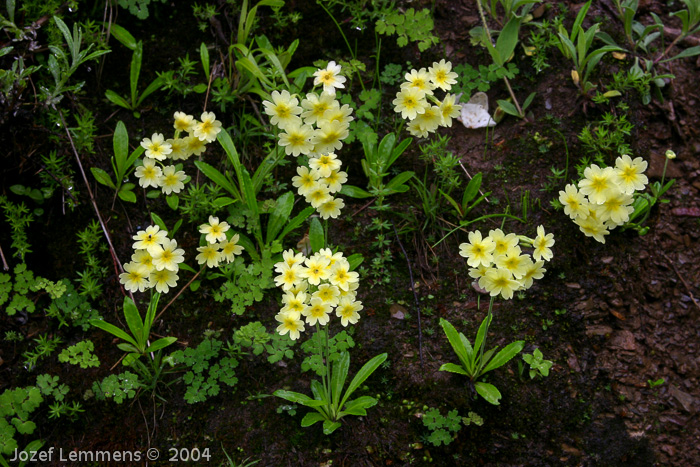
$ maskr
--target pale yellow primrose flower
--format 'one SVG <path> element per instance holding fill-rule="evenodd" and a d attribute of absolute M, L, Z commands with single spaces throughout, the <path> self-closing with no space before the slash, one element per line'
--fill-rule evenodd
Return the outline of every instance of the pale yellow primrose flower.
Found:
<path fill-rule="evenodd" d="M 191 132 L 196 122 L 195 121 L 193 116 L 177 110 L 174 114 L 174 126 L 175 130 L 180 131 Z"/>
<path fill-rule="evenodd" d="M 489 231 L 489 238 L 493 239 L 494 246 L 493 255 L 495 257 L 508 254 L 519 254 L 520 250 L 518 246 L 519 241 L 517 237 L 514 233 L 505 234 L 502 230 L 497 228 Z"/>
<path fill-rule="evenodd" d="M 329 177 L 333 171 L 339 170 L 341 167 L 341 162 L 333 152 L 328 154 L 323 154 L 316 157 L 309 158 L 309 167 L 312 169 L 317 171 L 320 177 Z"/>
<path fill-rule="evenodd" d="M 330 199 L 324 203 L 320 204 L 316 209 L 323 220 L 330 218 L 336 219 L 340 214 L 342 209 L 345 205 L 343 200 L 339 198 L 330 197 Z"/>
<path fill-rule="evenodd" d="M 136 250 L 131 257 L 133 263 L 141 265 L 145 267 L 147 272 L 147 277 L 155 268 L 152 257 L 147 250 L 143 249 L 144 250 Z"/>
<path fill-rule="evenodd" d="M 306 310 L 307 306 L 306 302 L 308 298 L 306 292 L 302 292 L 294 293 L 288 292 L 281 298 L 284 305 L 280 311 L 282 313 L 292 312 L 296 314 L 297 318 Z"/>
<path fill-rule="evenodd" d="M 144 138 L 140 144 L 145 150 L 145 156 L 161 161 L 166 159 L 167 155 L 171 153 L 172 151 L 170 144 L 165 142 L 163 134 L 158 133 L 154 133 L 151 138 Z"/>
<path fill-rule="evenodd" d="M 133 245 L 134 250 L 147 250 L 152 256 L 152 251 L 157 251 L 157 247 L 158 247 L 167 240 L 167 231 L 161 230 L 157 225 L 147 226 L 146 230 L 138 231 L 132 238 L 137 241 Z"/>
<path fill-rule="evenodd" d="M 482 235 L 480 231 L 475 231 L 468 234 L 469 243 L 462 243 L 460 246 L 460 255 L 467 258 L 467 264 L 472 267 L 477 267 L 481 264 L 488 267 L 493 261 L 493 257 L 492 253 L 495 247 L 493 240 L 489 236 L 482 240 Z"/>
<path fill-rule="evenodd" d="M 225 240 L 219 243 L 219 247 L 221 248 L 220 255 L 229 262 L 234 261 L 236 255 L 240 255 L 244 249 L 242 245 L 237 245 L 240 238 L 239 234 L 234 234 L 229 240 Z"/>
<path fill-rule="evenodd" d="M 334 285 L 328 284 L 320 284 L 317 290 L 312 294 L 312 298 L 320 298 L 322 302 L 330 305 L 331 306 L 337 306 L 339 302 L 340 298 L 340 292 L 338 287 Z"/>
<path fill-rule="evenodd" d="M 166 140 L 166 142 L 170 144 L 172 152 L 169 155 L 170 159 L 175 160 L 184 160 L 188 159 L 191 155 L 188 149 L 187 141 L 183 138 L 175 138 Z"/>
<path fill-rule="evenodd" d="M 279 136 L 279 146 L 285 147 L 285 153 L 296 157 L 302 154 L 309 155 L 315 146 L 310 141 L 314 134 L 314 130 L 310 125 L 302 124 L 299 122 L 293 122 L 288 124 L 283 132 Z"/>
<path fill-rule="evenodd" d="M 307 202 L 317 209 L 322 205 L 329 202 L 333 199 L 330 194 L 327 186 L 321 183 L 317 182 L 313 189 L 307 194 L 305 198 Z"/>
<path fill-rule="evenodd" d="M 303 196 L 307 196 L 308 194 L 312 192 L 318 183 L 317 181 L 318 179 L 317 174 L 310 172 L 306 166 L 297 166 L 297 176 L 292 177 L 292 182 L 293 186 L 298 188 L 298 193 Z"/>
<path fill-rule="evenodd" d="M 301 107 L 306 110 L 300 115 L 306 124 L 313 124 L 322 119 L 326 110 L 330 109 L 335 101 L 333 95 L 322 92 L 320 96 L 315 93 L 306 93 L 306 99 L 302 100 Z"/>
<path fill-rule="evenodd" d="M 644 189 L 648 182 L 648 178 L 642 173 L 647 169 L 648 163 L 640 157 L 638 157 L 632 160 L 629 155 L 623 155 L 616 159 L 616 163 L 614 180 L 618 185 L 623 193 L 631 195 L 635 191 Z"/>
<path fill-rule="evenodd" d="M 336 316 L 341 317 L 341 325 L 345 327 L 349 324 L 356 324 L 360 317 L 358 312 L 363 309 L 362 303 L 358 301 L 354 301 L 353 299 L 342 299 L 336 309 Z"/>
<path fill-rule="evenodd" d="M 597 204 L 602 204 L 611 192 L 617 189 L 613 180 L 614 174 L 613 168 L 609 167 L 602 169 L 597 164 L 593 164 L 584 170 L 584 179 L 579 181 L 579 191 L 588 197 L 590 203 Z"/>
<path fill-rule="evenodd" d="M 330 175 L 325 177 L 324 181 L 327 185 L 330 193 L 337 193 L 342 189 L 342 185 L 347 182 L 347 173 L 339 170 L 332 170 Z"/>
<path fill-rule="evenodd" d="M 553 253 L 550 248 L 555 242 L 553 233 L 550 233 L 545 235 L 544 226 L 541 225 L 537 227 L 537 236 L 534 240 L 532 245 L 534 249 L 533 254 L 533 258 L 537 261 L 542 260 L 548 261 L 552 259 Z"/>
<path fill-rule="evenodd" d="M 592 237 L 599 242 L 605 244 L 605 236 L 610 233 L 604 224 L 593 215 L 590 215 L 585 219 L 578 218 L 573 221 L 579 226 L 581 231 L 587 236 Z M 590 212 L 593 214 L 594 210 Z"/>
<path fill-rule="evenodd" d="M 280 287 L 285 291 L 291 290 L 298 284 L 302 282 L 305 277 L 305 269 L 301 264 L 297 263 L 290 265 L 283 263 L 277 263 L 277 265 L 283 264 L 278 271 L 279 275 L 275 277 L 275 284 Z"/>
<path fill-rule="evenodd" d="M 330 261 L 324 257 L 314 257 L 308 258 L 304 261 L 306 268 L 303 269 L 300 276 L 308 280 L 309 284 L 318 286 L 321 280 L 327 280 L 330 275 L 329 267 Z"/>
<path fill-rule="evenodd" d="M 306 319 L 306 323 L 312 326 L 317 323 L 322 326 L 327 324 L 330 318 L 331 307 L 330 303 L 326 303 L 318 297 L 312 297 L 310 301 L 310 305 L 306 308 L 302 314 Z"/>
<path fill-rule="evenodd" d="M 144 188 L 146 188 L 150 186 L 154 188 L 158 188 L 160 179 L 162 176 L 162 171 L 160 167 L 156 165 L 155 159 L 147 157 L 143 159 L 143 165 L 136 168 L 135 173 L 136 177 L 139 178 L 139 185 Z"/>
<path fill-rule="evenodd" d="M 531 261 L 528 255 L 514 254 L 499 255 L 495 260 L 495 264 L 497 268 L 509 271 L 509 272 L 515 279 L 519 279 L 523 277 L 527 271 L 528 261 Z"/>
<path fill-rule="evenodd" d="M 583 219 L 587 218 L 589 214 L 589 204 L 585 196 L 578 191 L 575 185 L 571 184 L 567 184 L 564 191 L 559 191 L 559 200 L 564 207 L 564 212 L 573 220 L 578 218 Z"/>
<path fill-rule="evenodd" d="M 344 125 L 349 125 L 354 119 L 351 114 L 352 114 L 352 108 L 348 104 L 344 104 L 341 108 L 337 101 L 334 101 L 334 104 L 330 106 L 330 108 L 326 110 L 320 120 L 331 121 L 337 121 Z"/>
<path fill-rule="evenodd" d="M 275 330 L 281 335 L 283 335 L 289 332 L 290 339 L 295 340 L 300 337 L 300 332 L 304 331 L 305 327 L 303 321 L 294 312 L 289 312 L 285 313 L 278 313 L 275 317 L 276 320 L 281 323 Z"/>
<path fill-rule="evenodd" d="M 457 83 L 457 73 L 451 71 L 452 65 L 450 61 L 446 62 L 443 58 L 440 62 L 434 62 L 432 68 L 431 66 L 428 70 L 431 82 L 437 87 L 445 91 L 449 91 L 452 85 Z"/>
<path fill-rule="evenodd" d="M 394 106 L 394 111 L 401 114 L 402 118 L 412 120 L 416 119 L 418 115 L 424 113 L 429 104 L 424 100 L 425 92 L 415 87 L 403 89 L 396 94 L 396 98 L 391 102 Z"/>
<path fill-rule="evenodd" d="M 210 214 L 209 219 L 209 223 L 201 225 L 199 231 L 201 233 L 206 234 L 206 241 L 211 244 L 221 241 L 226 240 L 226 236 L 225 232 L 229 230 L 230 226 L 227 222 L 223 221 L 220 222 L 218 217 L 211 216 Z"/>
<path fill-rule="evenodd" d="M 311 141 L 314 145 L 314 153 L 328 153 L 334 150 L 340 150 L 343 146 L 342 141 L 349 136 L 348 125 L 337 121 L 329 121 L 323 120 L 317 123 L 318 127 L 314 132 Z"/>
<path fill-rule="evenodd" d="M 291 123 L 298 123 L 300 120 L 298 116 L 302 112 L 302 108 L 298 104 L 298 99 L 290 94 L 286 89 L 281 92 L 273 91 L 271 95 L 272 102 L 265 100 L 263 104 L 265 108 L 264 112 L 271 117 L 270 120 L 271 124 L 278 126 L 280 129 L 284 129 Z"/>
<path fill-rule="evenodd" d="M 452 126 L 452 119 L 460 116 L 462 106 L 457 104 L 456 103 L 456 96 L 452 94 L 447 94 L 442 101 L 439 106 L 440 114 L 442 118 L 441 126 L 450 127 Z"/>
<path fill-rule="evenodd" d="M 313 73 L 314 78 L 314 86 L 319 85 L 323 85 L 323 92 L 334 96 L 337 88 L 344 88 L 345 77 L 340 75 L 341 70 L 341 66 L 337 65 L 335 61 L 330 61 L 325 69 L 320 69 Z"/>
<path fill-rule="evenodd" d="M 512 299 L 514 291 L 518 290 L 521 286 L 521 282 L 515 280 L 509 271 L 505 269 L 495 268 L 490 268 L 486 273 L 484 277 L 479 281 L 479 285 L 487 291 L 488 291 L 491 296 L 501 295 L 501 297 L 507 300 Z"/>
<path fill-rule="evenodd" d="M 177 285 L 178 275 L 174 272 L 167 269 L 157 270 L 152 271 L 149 277 L 149 285 L 151 288 L 155 287 L 156 291 L 160 293 L 168 293 L 170 287 L 174 287 Z"/>
<path fill-rule="evenodd" d="M 184 171 L 176 171 L 176 166 L 167 166 L 163 168 L 161 179 L 159 179 L 159 184 L 164 194 L 168 195 L 172 193 L 179 193 L 184 187 L 184 181 L 187 177 Z"/>
<path fill-rule="evenodd" d="M 177 248 L 177 242 L 173 239 L 167 239 L 157 247 L 153 249 L 152 260 L 156 270 L 160 270 L 167 269 L 176 273 L 179 269 L 179 263 L 184 262 L 184 250 Z"/>
<path fill-rule="evenodd" d="M 619 192 L 614 195 L 608 197 L 600 207 L 601 220 L 608 220 L 608 219 L 618 226 L 623 224 L 629 220 L 629 217 L 635 209 L 631 206 L 633 202 L 633 195 Z"/>
<path fill-rule="evenodd" d="M 221 130 L 221 122 L 217 120 L 213 112 L 203 112 L 200 117 L 201 121 L 195 124 L 194 128 L 193 135 L 201 140 L 201 141 L 209 143 L 214 141 Z"/>
<path fill-rule="evenodd" d="M 207 244 L 207 245 L 198 247 L 197 250 L 201 253 L 196 256 L 199 265 L 206 264 L 209 268 L 218 267 L 220 262 L 222 258 L 220 253 L 218 244 Z"/>
<path fill-rule="evenodd" d="M 206 143 L 197 137 L 193 136 L 187 136 L 184 140 L 186 147 L 186 151 L 191 155 L 200 156 L 206 149 Z"/>
<path fill-rule="evenodd" d="M 404 75 L 406 82 L 402 83 L 401 89 L 410 88 L 415 88 L 420 90 L 427 94 L 432 95 L 432 91 L 435 87 L 431 80 L 430 74 L 426 70 L 424 67 L 419 70 L 414 69 Z"/>
<path fill-rule="evenodd" d="M 148 276 L 149 278 L 150 271 L 147 267 L 139 263 L 130 262 L 123 265 L 125 272 L 119 275 L 120 283 L 123 284 L 126 290 L 132 292 L 143 292 L 148 287 L 149 283 Z"/>
<path fill-rule="evenodd" d="M 530 261 L 527 266 L 526 271 L 522 278 L 519 279 L 522 284 L 522 289 L 527 289 L 531 287 L 534 279 L 539 279 L 543 278 L 546 271 L 543 267 L 545 261 L 540 261 L 534 262 Z"/>
<path fill-rule="evenodd" d="M 349 271 L 349 266 L 346 264 L 340 264 L 333 267 L 329 279 L 330 283 L 338 287 L 342 291 L 349 291 L 351 283 L 359 283 L 359 274 L 354 271 Z"/>

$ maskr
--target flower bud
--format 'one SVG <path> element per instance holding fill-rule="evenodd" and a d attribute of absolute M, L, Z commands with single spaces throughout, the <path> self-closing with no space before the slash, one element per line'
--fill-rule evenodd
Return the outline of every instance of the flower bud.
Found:
<path fill-rule="evenodd" d="M 670 149 L 666 151 L 665 155 L 667 159 L 671 160 L 676 158 L 676 154 L 672 149 L 671 151 Z"/>
<path fill-rule="evenodd" d="M 571 77 L 574 84 L 578 86 L 579 82 L 579 75 L 577 71 L 575 70 L 571 70 Z"/>

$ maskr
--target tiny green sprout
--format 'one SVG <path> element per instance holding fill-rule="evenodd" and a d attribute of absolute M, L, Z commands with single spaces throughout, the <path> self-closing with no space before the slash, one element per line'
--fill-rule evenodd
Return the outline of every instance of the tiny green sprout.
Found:
<path fill-rule="evenodd" d="M 662 385 L 665 383 L 665 379 L 664 378 L 660 378 L 654 381 L 650 379 L 646 381 L 648 382 L 649 388 L 654 388 Z"/>
<path fill-rule="evenodd" d="M 548 360 L 543 360 L 543 355 L 539 349 L 535 349 L 532 354 L 526 354 L 522 356 L 523 360 L 530 366 L 529 375 L 533 380 L 538 374 L 544 377 L 549 376 L 549 371 L 553 364 L 553 362 Z"/>

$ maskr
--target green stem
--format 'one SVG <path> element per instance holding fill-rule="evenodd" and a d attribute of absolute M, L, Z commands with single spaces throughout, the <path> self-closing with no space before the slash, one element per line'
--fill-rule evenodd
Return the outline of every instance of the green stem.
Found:
<path fill-rule="evenodd" d="M 518 114 L 520 118 L 524 118 L 525 116 L 513 91 L 511 87 L 508 79 L 504 76 L 503 78 L 509 92 L 518 112 Z"/>
<path fill-rule="evenodd" d="M 477 378 L 481 373 L 481 371 L 485 365 L 483 361 L 483 355 L 489 328 L 492 317 L 492 310 L 493 304 L 495 300 L 495 297 L 491 296 L 489 306 L 486 319 L 486 326 L 484 334 L 484 338 L 481 344 L 480 350 L 479 365 L 477 373 Z"/>
<path fill-rule="evenodd" d="M 350 45 L 348 40 L 339 24 L 331 13 L 322 2 L 317 2 L 330 17 L 338 29 L 345 42 L 351 56 L 354 61 L 356 56 L 351 46 Z M 363 84 L 362 78 L 358 70 L 356 68 L 356 72 L 361 86 L 363 91 L 365 91 L 364 82 Z"/>

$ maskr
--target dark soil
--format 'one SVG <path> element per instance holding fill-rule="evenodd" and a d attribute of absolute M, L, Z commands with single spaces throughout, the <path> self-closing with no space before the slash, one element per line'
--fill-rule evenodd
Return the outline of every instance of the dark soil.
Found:
<path fill-rule="evenodd" d="M 358 293 L 365 307 L 353 335 L 351 375 L 373 356 L 387 351 L 389 364 L 378 369 L 361 392 L 381 401 L 364 418 L 348 417 L 332 436 L 324 436 L 319 426 L 300 428 L 305 410 L 299 406 L 294 417 L 279 409 L 283 401 L 269 395 L 281 387 L 309 394 L 310 375 L 300 371 L 301 355 L 270 365 L 263 356 L 244 357 L 236 371 L 239 383 L 202 403 L 190 405 L 183 400 L 185 386 L 179 382 L 159 391 L 165 402 L 147 393 L 123 405 L 81 399 L 85 411 L 76 422 L 50 420 L 46 406 L 37 411 L 35 436 L 64 451 L 160 449 L 162 466 L 171 448 L 210 448 L 212 466 L 226 461 L 222 447 L 238 462 L 248 457 L 266 466 L 483 465 L 700 466 L 700 385 L 700 304 L 699 195 L 700 190 L 698 64 L 693 57 L 672 62 L 675 77 L 663 91 L 663 98 L 644 106 L 632 91 L 625 97 L 634 129 L 629 139 L 633 155 L 649 161 L 649 180 L 659 181 L 667 148 L 678 154 L 665 175 L 677 181 L 666 196 L 670 203 L 655 206 L 645 235 L 615 229 L 603 245 L 583 235 L 562 211 L 550 207 L 564 181 L 553 191 L 542 191 L 553 166 L 563 170 L 568 150 L 570 180 L 584 151 L 577 137 L 583 127 L 616 107 L 583 100 L 570 80 L 570 66 L 553 47 L 549 70 L 538 75 L 519 47 L 514 60 L 522 70 L 515 80 L 518 97 L 537 91 L 526 122 L 508 116 L 488 134 L 458 124 L 440 131 L 452 137 L 448 145 L 472 175 L 481 171 L 492 202 L 479 206 L 477 215 L 501 212 L 508 203 L 519 214 L 524 192 L 531 196 L 525 224 L 509 220 L 503 230 L 534 236 L 538 224 L 555 234 L 554 258 L 545 276 L 521 298 L 497 302 L 488 342 L 499 347 L 521 338 L 528 354 L 538 347 L 554 365 L 548 378 L 530 379 L 514 361 L 488 376 L 504 397 L 496 407 L 477 397 L 465 377 L 437 371 L 443 363 L 457 360 L 438 323 L 444 317 L 471 339 L 486 313 L 486 297 L 479 307 L 465 261 L 456 254 L 468 231 L 458 231 L 432 249 L 431 245 L 452 229 L 450 216 L 421 230 L 425 218 L 415 191 L 389 199 L 393 210 L 382 215 L 402 233 L 391 237 L 390 283 L 371 287 L 367 279 Z M 37 374 L 51 373 L 70 386 L 72 395 L 84 393 L 94 381 L 121 370 L 116 364 L 122 355 L 106 333 L 62 327 L 39 311 L 31 315 L 0 316 L 1 330 L 16 330 L 28 338 L 17 344 L 0 341 L 0 390 L 34 384 Z M 112 132 L 118 119 L 125 122 L 133 142 L 169 126 L 173 111 L 201 112 L 205 96 L 196 93 L 184 98 L 156 92 L 138 118 L 107 103 L 104 89 L 127 90 L 130 54 L 114 40 L 102 66 L 79 72 L 86 88 L 60 105 L 73 109 L 82 104 L 94 112 L 98 126 L 95 155 L 82 157 L 83 167 L 100 167 L 111 173 Z M 117 22 L 144 41 L 145 56 L 141 83 L 151 82 L 156 72 L 176 66 L 178 56 L 197 57 L 201 41 L 213 46 L 212 61 L 227 50 L 223 41 L 237 28 L 238 16 L 229 16 L 225 6 L 207 31 L 199 33 L 187 2 L 153 6 L 151 19 L 141 22 L 119 8 Z M 274 289 L 241 316 L 231 316 L 227 304 L 212 301 L 213 286 L 204 285 L 196 292 L 186 291 L 154 326 L 154 334 L 177 336 L 179 348 L 198 345 L 207 329 L 220 330 L 223 341 L 242 325 L 258 319 L 272 330 L 279 297 Z M 49 279 L 73 278 L 82 268 L 74 235 L 96 216 L 78 174 L 79 209 L 63 213 L 60 199 L 50 200 L 29 234 L 34 251 L 26 257 L 30 270 Z M 53 149 L 72 158 L 66 135 L 50 126 L 30 99 L 0 126 L 3 147 L 2 194 L 19 201 L 8 189 L 17 182 L 30 186 L 41 168 L 37 156 Z M 486 53 L 469 42 L 469 30 L 480 23 L 474 1 L 434 1 L 435 32 L 442 42 L 423 54 L 411 45 L 398 49 L 392 37 L 382 39 L 381 62 L 427 66 L 443 57 L 455 63 L 489 64 Z M 290 1 L 285 8 L 301 12 L 304 20 L 287 35 L 279 34 L 262 6 L 260 28 L 275 45 L 287 45 L 296 37 L 301 43 L 289 69 L 336 57 L 350 58 L 335 26 L 313 2 Z M 171 226 L 178 218 L 162 199 L 112 205 L 112 191 L 90 182 L 121 261 L 131 254 L 131 234 L 150 223 L 148 211 L 157 212 Z M 90 338 L 103 365 L 88 371 L 58 363 L 55 353 L 30 373 L 23 368 L 23 354 L 38 334 L 60 335 L 66 345 Z M 346 254 L 363 253 L 366 263 L 374 256 L 371 219 L 379 215 L 362 201 L 347 199 L 342 219 L 331 225 L 330 237 Z M 484 425 L 463 427 L 452 444 L 433 448 L 420 418 L 426 407 L 478 413 Z M 101 258 L 110 270 L 98 308 L 106 320 L 119 324 L 123 297 L 111 258 L 106 252 Z M 596 18 L 610 34 L 620 34 L 610 1 L 594 1 L 585 26 Z M 343 147 L 341 158 L 353 184 L 365 186 L 360 166 L 361 145 Z M 642 22 L 655 13 L 676 28 L 681 22 L 667 14 L 681 7 L 654 0 L 639 3 Z M 374 68 L 374 43 L 371 34 L 348 31 L 361 61 Z M 239 114 L 253 111 L 251 96 L 222 112 L 208 105 L 235 135 Z M 415 141 L 396 169 L 425 173 Z M 197 243 L 196 226 L 184 224 L 177 237 L 191 259 Z M 256 167 L 264 153 L 254 144 L 241 150 L 250 169 Z M 604 59 L 596 82 L 607 82 L 620 65 Z M 12 266 L 9 226 L 0 228 L 0 245 Z M 223 167 L 225 155 L 216 147 L 205 155 L 211 164 Z M 492 101 L 508 98 L 506 88 L 498 83 L 487 93 Z M 469 226 L 483 231 L 501 226 L 498 218 Z M 395 319 L 388 303 L 401 303 L 407 318 Z M 276 172 L 277 180 L 289 180 L 294 163 Z M 542 152 L 533 138 L 536 133 L 552 143 Z M 580 5 L 565 1 L 570 10 L 566 24 L 571 24 Z M 431 7 L 430 2 L 399 2 L 407 8 Z M 414 277 L 420 310 L 414 304 L 409 267 Z M 338 11 L 336 16 L 347 32 L 348 18 Z M 394 89 L 384 89 L 384 105 L 391 101 Z M 304 232 L 287 237 L 292 248 Z M 551 19 L 562 6 L 555 6 L 544 15 Z M 653 389 L 647 381 L 666 381 Z M 416 216 L 419 227 L 406 220 Z"/>

